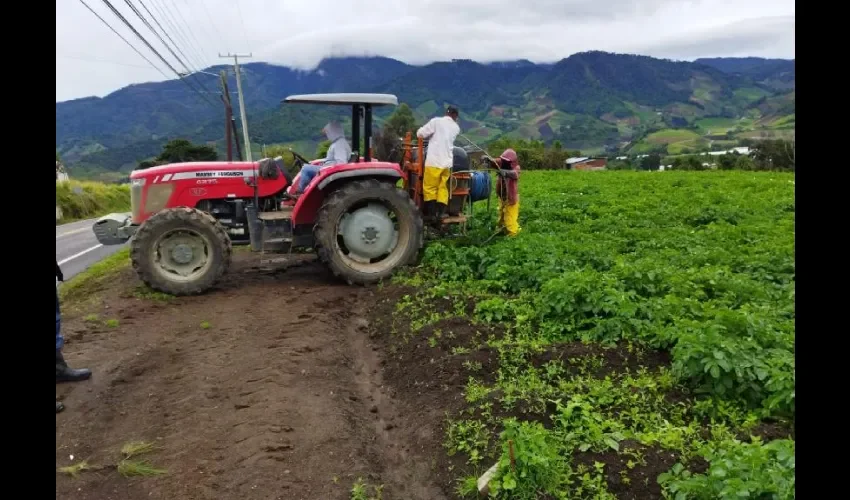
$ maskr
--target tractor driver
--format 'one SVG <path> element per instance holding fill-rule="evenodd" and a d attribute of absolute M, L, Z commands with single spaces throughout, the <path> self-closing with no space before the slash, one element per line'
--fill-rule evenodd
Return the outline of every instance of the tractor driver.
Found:
<path fill-rule="evenodd" d="M 326 137 L 331 142 L 326 155 L 321 165 L 306 164 L 302 166 L 297 189 L 298 194 L 303 193 L 313 178 L 319 173 L 321 169 L 336 165 L 349 163 L 352 151 L 350 146 L 344 136 L 344 132 L 340 123 L 335 121 L 330 121 L 322 130 Z"/>
<path fill-rule="evenodd" d="M 428 219 L 441 219 L 445 217 L 449 199 L 448 182 L 452 169 L 454 156 L 453 152 L 454 142 L 460 131 L 457 121 L 459 114 L 457 108 L 449 105 L 445 116 L 431 119 L 428 123 L 418 129 L 417 136 L 429 140 L 425 161 L 423 181 L 424 216 Z"/>

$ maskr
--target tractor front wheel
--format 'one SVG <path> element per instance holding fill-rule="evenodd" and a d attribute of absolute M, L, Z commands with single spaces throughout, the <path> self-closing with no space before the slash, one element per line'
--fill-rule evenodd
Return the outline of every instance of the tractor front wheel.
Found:
<path fill-rule="evenodd" d="M 154 290 L 178 296 L 200 294 L 213 286 L 229 267 L 232 255 L 231 241 L 221 224 L 208 213 L 193 208 L 181 207 L 161 211 L 145 221 L 133 237 L 131 244 L 131 258 L 133 266 L 141 280 Z"/>
<path fill-rule="evenodd" d="M 414 262 L 422 244 L 423 224 L 421 214 L 409 196 L 391 183 L 374 179 L 367 179 L 349 183 L 330 193 L 319 211 L 314 231 L 314 238 L 320 260 L 326 264 L 334 274 L 351 284 L 371 284 L 391 276 L 396 269 Z"/>

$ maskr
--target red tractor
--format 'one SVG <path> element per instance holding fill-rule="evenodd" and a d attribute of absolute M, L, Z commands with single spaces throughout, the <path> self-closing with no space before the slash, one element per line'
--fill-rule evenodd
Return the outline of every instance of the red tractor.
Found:
<path fill-rule="evenodd" d="M 423 219 L 420 211 L 422 158 L 422 141 L 413 147 L 409 133 L 405 140 L 405 167 L 371 158 L 372 111 L 375 106 L 397 105 L 397 96 L 384 94 L 315 94 L 290 96 L 284 102 L 352 106 L 352 155 L 350 163 L 322 169 L 300 196 L 292 200 L 297 180 L 288 173 L 280 158 L 248 162 L 195 162 L 164 165 L 131 172 L 131 213 L 107 215 L 96 222 L 93 228 L 99 242 L 105 245 L 123 244 L 131 239 L 131 263 L 142 281 L 155 290 L 175 295 L 199 294 L 213 286 L 229 267 L 233 244 L 250 244 L 253 251 L 289 252 L 292 248 L 313 248 L 334 274 L 351 284 L 370 284 L 388 277 L 397 269 L 414 261 L 423 245 Z M 454 190 L 458 197 L 453 206 L 465 206 L 464 173 L 458 172 Z M 465 217 L 456 210 L 447 223 L 465 223 Z M 359 152 L 361 122 L 367 151 Z M 309 162 L 294 152 L 297 166 Z"/>

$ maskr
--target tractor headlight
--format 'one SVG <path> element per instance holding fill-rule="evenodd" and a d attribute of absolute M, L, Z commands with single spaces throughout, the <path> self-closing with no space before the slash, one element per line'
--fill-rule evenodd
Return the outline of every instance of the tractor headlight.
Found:
<path fill-rule="evenodd" d="M 144 211 L 147 213 L 156 213 L 165 207 L 174 189 L 174 183 L 161 183 L 152 185 L 148 188 L 145 202 Z"/>
<path fill-rule="evenodd" d="M 130 187 L 130 198 L 132 218 L 135 222 L 141 215 L 141 205 L 142 193 L 145 182 L 145 178 L 140 178 L 131 180 Z"/>

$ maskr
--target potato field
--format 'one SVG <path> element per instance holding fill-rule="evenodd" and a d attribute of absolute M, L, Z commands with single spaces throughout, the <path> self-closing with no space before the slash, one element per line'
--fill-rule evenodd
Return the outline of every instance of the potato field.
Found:
<path fill-rule="evenodd" d="M 442 445 L 446 458 L 437 466 L 455 496 L 475 498 L 477 477 L 498 463 L 489 493 L 498 498 L 666 498 L 687 499 L 748 498 L 794 499 L 795 469 L 795 219 L 794 176 L 790 174 L 729 172 L 526 172 L 521 179 L 520 237 L 477 245 L 488 233 L 481 203 L 470 240 L 430 242 L 420 269 L 395 281 L 394 318 L 383 327 L 395 339 L 387 370 L 398 370 L 393 379 L 405 390 L 422 391 L 429 371 L 444 389 L 460 378 L 463 399 L 435 398 L 426 404 L 443 404 Z"/>

